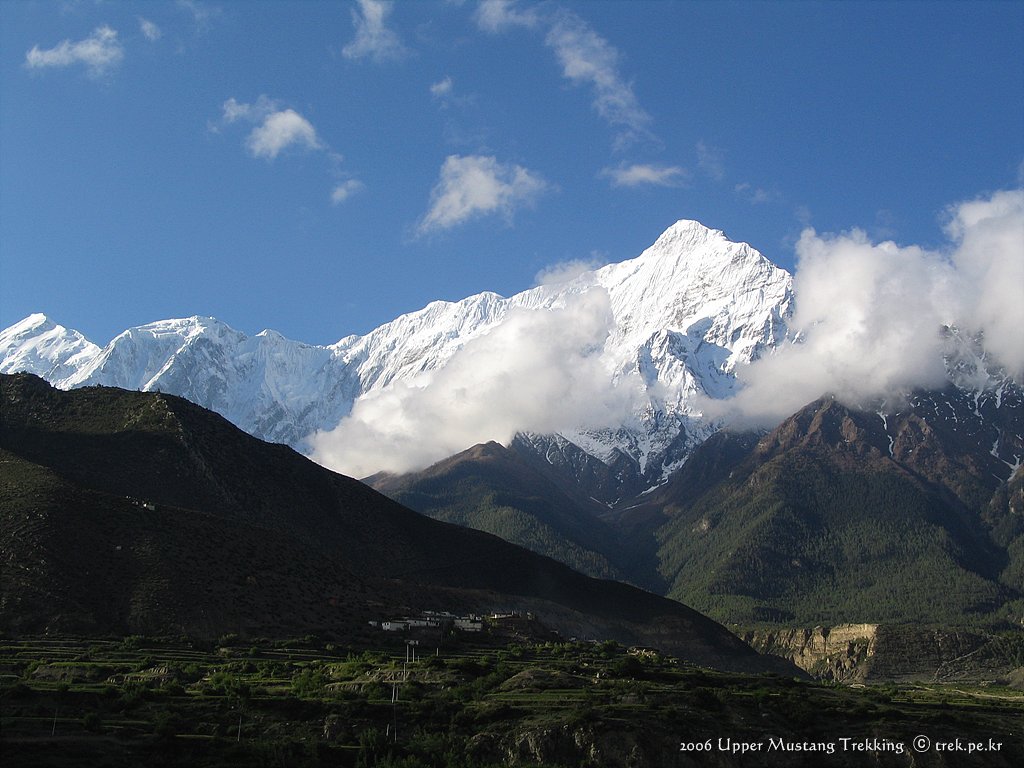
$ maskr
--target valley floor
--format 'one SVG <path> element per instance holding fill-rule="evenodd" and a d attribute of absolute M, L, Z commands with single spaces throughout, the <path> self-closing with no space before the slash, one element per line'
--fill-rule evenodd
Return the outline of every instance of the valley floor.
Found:
<path fill-rule="evenodd" d="M 383 639 L 375 649 L 342 647 L 310 637 L 288 641 L 243 641 L 230 635 L 213 644 L 134 637 L 115 640 L 60 638 L 0 640 L 0 720 L 4 766 L 40 768 L 70 766 L 438 766 L 634 766 L 1012 766 L 1024 755 L 1024 692 L 1010 688 L 930 684 L 850 686 L 806 682 L 784 677 L 726 674 L 693 667 L 646 649 L 626 649 L 613 643 L 508 643 L 486 640 L 408 646 L 400 639 Z"/>

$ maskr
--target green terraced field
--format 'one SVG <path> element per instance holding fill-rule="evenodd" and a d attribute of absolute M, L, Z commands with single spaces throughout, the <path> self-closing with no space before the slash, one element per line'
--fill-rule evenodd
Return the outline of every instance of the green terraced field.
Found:
<path fill-rule="evenodd" d="M 883 739 L 885 744 L 905 744 L 922 734 L 934 741 L 964 738 L 998 742 L 1001 751 L 957 756 L 956 765 L 1014 765 L 1024 750 L 1024 694 L 1012 688 L 920 685 L 848 688 L 773 676 L 725 674 L 688 666 L 666 656 L 632 654 L 616 644 L 566 643 L 421 647 L 418 661 L 409 664 L 401 640 L 372 650 L 340 647 L 310 638 L 286 642 L 224 640 L 201 647 L 178 641 L 132 637 L 123 640 L 31 639 L 0 641 L 3 751 L 6 766 L 264 766 L 586 766 L 787 765 L 906 765 L 909 754 L 850 752 L 816 757 L 829 762 L 803 762 L 809 755 L 779 752 L 738 755 L 729 750 L 738 742 L 767 744 L 771 739 L 823 742 L 838 739 Z M 914 755 L 917 765 L 950 765 L 949 756 L 933 750 Z M 681 743 L 713 750 L 679 752 Z"/>

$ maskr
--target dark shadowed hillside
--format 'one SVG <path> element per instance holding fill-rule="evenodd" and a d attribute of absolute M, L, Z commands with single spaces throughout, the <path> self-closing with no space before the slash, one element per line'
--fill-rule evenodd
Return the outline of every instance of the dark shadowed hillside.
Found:
<path fill-rule="evenodd" d="M 691 660 L 721 667 L 758 669 L 771 666 L 721 627 L 678 603 L 617 583 L 587 578 L 556 562 L 512 546 L 494 536 L 431 520 L 399 505 L 358 482 L 319 467 L 288 448 L 250 438 L 218 416 L 177 397 L 97 387 L 63 393 L 30 374 L 2 378 L 2 482 L 0 486 L 0 531 L 5 561 L 1 600 L 4 632 L 177 632 L 210 635 L 226 632 L 350 632 L 395 610 L 516 608 L 535 612 L 544 623 L 563 632 L 663 647 Z"/>
<path fill-rule="evenodd" d="M 578 491 L 560 485 L 544 474 L 523 452 L 491 442 L 475 446 L 418 472 L 401 475 L 378 475 L 366 479 L 372 486 L 408 507 L 434 518 L 493 533 L 506 540 L 561 561 L 589 575 L 606 578 L 626 578 L 649 587 L 657 580 L 653 569 L 636 577 L 637 563 L 621 545 L 617 531 L 600 517 L 608 508 Z"/>

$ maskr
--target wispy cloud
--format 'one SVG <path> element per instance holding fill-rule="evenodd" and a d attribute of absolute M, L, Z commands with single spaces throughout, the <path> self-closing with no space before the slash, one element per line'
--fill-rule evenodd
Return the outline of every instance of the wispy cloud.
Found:
<path fill-rule="evenodd" d="M 621 129 L 620 142 L 630 141 L 647 134 L 652 118 L 640 105 L 629 82 L 624 80 L 619 71 L 619 54 L 616 48 L 598 34 L 576 14 L 563 10 L 554 16 L 545 42 L 555 53 L 562 67 L 564 77 L 576 85 L 589 85 L 594 93 L 593 105 L 599 115 L 611 125 Z"/>
<path fill-rule="evenodd" d="M 432 192 L 429 209 L 417 228 L 420 234 L 447 229 L 472 219 L 491 214 L 500 214 L 510 219 L 514 211 L 522 205 L 529 205 L 542 193 L 550 188 L 548 183 L 537 174 L 519 165 L 499 163 L 494 156 L 461 156 L 453 155 L 446 158 L 440 172 L 440 177 Z"/>
<path fill-rule="evenodd" d="M 147 19 L 139 17 L 138 21 L 139 21 L 140 30 L 147 40 L 154 42 L 160 39 L 162 35 L 162 32 L 158 25 Z"/>
<path fill-rule="evenodd" d="M 232 97 L 222 104 L 222 123 L 229 124 L 242 120 L 256 121 L 275 111 L 278 103 L 264 95 L 260 95 L 255 103 L 241 103 Z"/>
<path fill-rule="evenodd" d="M 487 119 L 480 119 L 476 94 L 461 92 L 457 87 L 452 77 L 447 75 L 440 80 L 431 84 L 429 89 L 432 98 L 443 115 L 443 130 L 446 142 L 450 145 L 464 148 L 468 151 L 478 151 L 488 143 L 485 137 L 487 130 Z"/>
<path fill-rule="evenodd" d="M 775 194 L 762 188 L 754 186 L 748 182 L 742 182 L 735 185 L 734 190 L 736 194 L 753 204 L 762 204 L 770 202 L 776 198 Z"/>
<path fill-rule="evenodd" d="M 454 91 L 454 84 L 451 76 L 447 76 L 440 81 L 433 83 L 430 87 L 430 92 L 433 97 L 444 100 L 451 96 Z"/>
<path fill-rule="evenodd" d="M 409 55 L 409 51 L 403 44 L 397 34 L 386 26 L 386 20 L 392 9 L 392 3 L 384 0 L 358 0 L 359 8 L 351 11 L 353 23 L 356 33 L 354 40 L 342 49 L 342 54 L 347 58 L 355 60 L 369 58 L 376 62 L 381 62 L 399 60 Z"/>
<path fill-rule="evenodd" d="M 651 164 L 633 164 L 603 169 L 600 175 L 610 179 L 612 186 L 617 187 L 635 187 L 645 185 L 668 187 L 679 187 L 686 183 L 689 174 L 685 169 L 679 166 L 670 166 Z"/>
<path fill-rule="evenodd" d="M 701 140 L 696 143 L 697 165 L 700 170 L 712 179 L 719 182 L 723 180 L 725 176 L 725 169 L 724 165 L 723 154 L 721 150 Z"/>
<path fill-rule="evenodd" d="M 473 17 L 478 27 L 485 32 L 496 34 L 516 27 L 542 30 L 546 47 L 553 51 L 562 69 L 563 76 L 576 86 L 589 86 L 593 93 L 593 106 L 600 116 L 619 131 L 617 142 L 621 145 L 643 137 L 650 137 L 651 116 L 639 103 L 632 86 L 620 73 L 618 50 L 577 14 L 566 9 L 540 5 L 521 7 L 513 0 L 484 0 L 475 10 Z"/>
<path fill-rule="evenodd" d="M 364 184 L 356 179 L 349 179 L 336 185 L 332 191 L 331 198 L 333 204 L 339 204 L 349 199 L 350 197 L 364 189 Z"/>
<path fill-rule="evenodd" d="M 74 42 L 67 39 L 50 49 L 41 49 L 35 45 L 26 55 L 26 66 L 30 68 L 62 68 L 82 63 L 91 77 L 100 77 L 123 61 L 124 50 L 117 38 L 117 31 L 105 25 L 97 28 L 88 38 Z"/>
<path fill-rule="evenodd" d="M 279 109 L 277 103 L 262 95 L 254 104 L 240 103 L 232 97 L 223 104 L 223 123 L 229 124 L 242 119 L 256 124 L 246 139 L 246 146 L 254 157 L 273 159 L 288 147 L 295 146 L 311 150 L 326 149 L 311 123 L 296 111 L 289 108 Z"/>
<path fill-rule="evenodd" d="M 198 0 L 177 0 L 177 5 L 179 9 L 188 13 L 192 18 L 200 32 L 204 32 L 209 28 L 211 21 L 221 13 L 220 8 L 203 3 Z"/>
<path fill-rule="evenodd" d="M 484 0 L 478 5 L 474 15 L 474 19 L 481 30 L 491 33 L 498 33 L 513 27 L 524 27 L 531 28 L 537 26 L 540 18 L 533 8 L 520 9 L 514 0 Z"/>
<path fill-rule="evenodd" d="M 867 229 L 872 238 L 877 240 L 888 239 L 896 239 L 898 232 L 898 220 L 896 215 L 891 209 L 880 209 L 875 212 L 875 217 L 873 225 Z"/>

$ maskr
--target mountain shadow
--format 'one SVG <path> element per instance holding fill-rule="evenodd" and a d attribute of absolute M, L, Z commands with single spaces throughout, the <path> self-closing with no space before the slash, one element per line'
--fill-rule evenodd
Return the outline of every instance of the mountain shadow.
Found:
<path fill-rule="evenodd" d="M 17 634 L 55 632 L 90 634 L 169 633 L 211 637 L 228 632 L 269 636 L 314 632 L 343 638 L 366 634 L 369 622 L 414 610 L 486 611 L 511 609 L 534 612 L 546 626 L 566 634 L 659 647 L 695 663 L 727 669 L 792 671 L 792 667 L 758 655 L 721 626 L 681 604 L 623 584 L 586 577 L 561 564 L 484 533 L 430 519 L 401 506 L 359 482 L 324 469 L 285 446 L 264 443 L 241 432 L 224 419 L 178 397 L 100 387 L 60 392 L 33 375 L 0 376 L 0 543 L 6 558 L 0 594 L 0 632 Z"/>
<path fill-rule="evenodd" d="M 508 541 L 553 558 L 589 575 L 601 578 L 625 579 L 655 590 L 662 586 L 653 567 L 644 572 L 619 539 L 618 531 L 601 517 L 609 509 L 583 493 L 570 482 L 561 482 L 536 467 L 535 452 L 489 443 L 475 446 L 418 472 L 400 475 L 380 474 L 364 479 L 367 483 L 396 501 L 433 518 L 492 533 Z"/>

